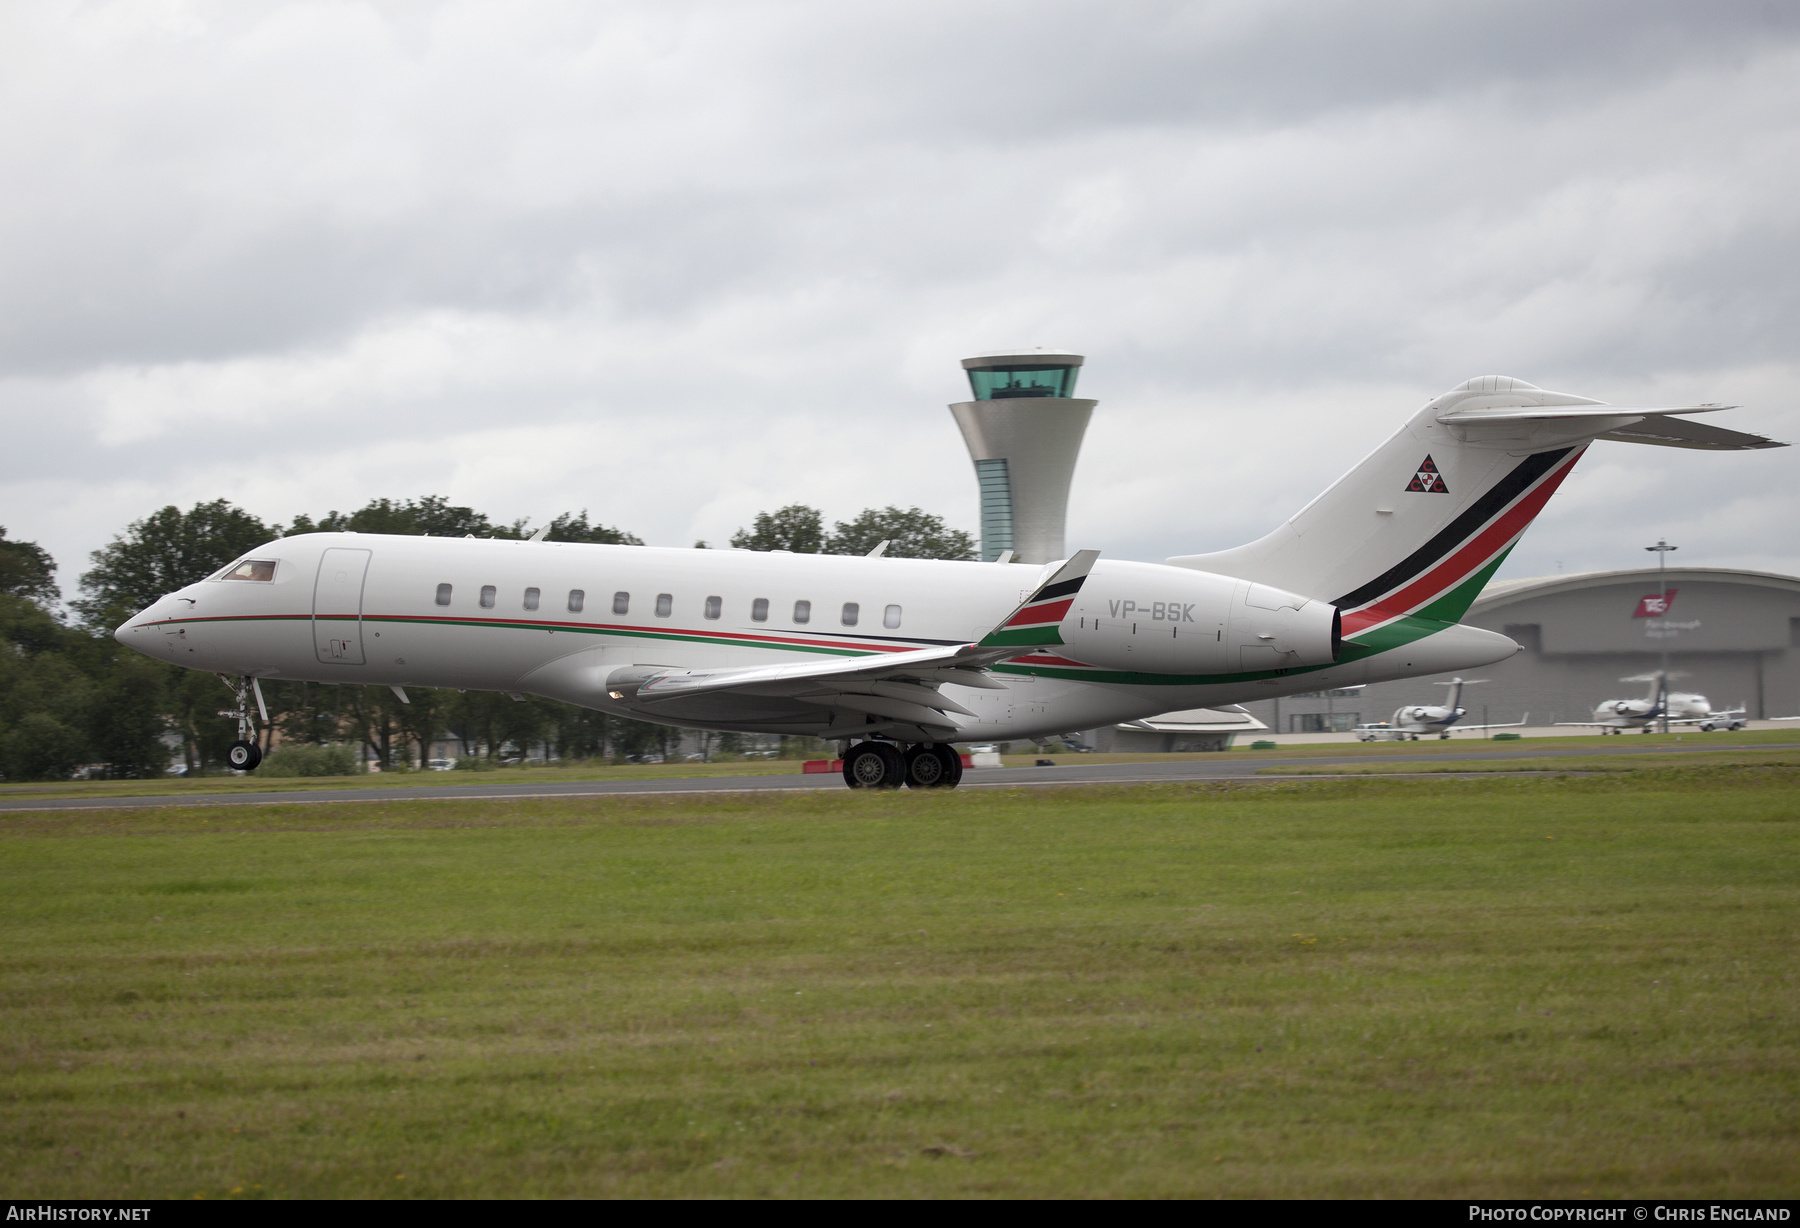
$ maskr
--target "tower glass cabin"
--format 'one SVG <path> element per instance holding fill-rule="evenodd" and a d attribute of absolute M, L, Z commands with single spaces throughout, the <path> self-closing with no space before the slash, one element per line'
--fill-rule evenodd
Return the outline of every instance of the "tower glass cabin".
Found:
<path fill-rule="evenodd" d="M 1096 401 L 1072 397 L 1084 357 L 1064 350 L 1029 349 L 994 352 L 962 360 L 975 399 L 949 406 L 970 449 L 981 500 L 981 556 L 991 563 L 1010 550 L 1015 561 L 1041 563 L 1063 557 L 1067 497 L 1081 441 Z"/>

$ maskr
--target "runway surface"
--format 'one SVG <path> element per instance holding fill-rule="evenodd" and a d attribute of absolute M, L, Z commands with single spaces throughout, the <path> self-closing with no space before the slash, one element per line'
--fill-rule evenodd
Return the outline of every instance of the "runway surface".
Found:
<path fill-rule="evenodd" d="M 477 783 L 225 794 L 213 793 L 83 798 L 0 799 L 0 812 L 52 810 L 467 799 L 551 798 L 617 795 L 704 794 L 846 789 L 838 774 L 515 783 Z M 1267 768 L 1431 762 L 1544 760 L 1548 772 L 1558 758 L 1696 753 L 1734 750 L 1755 752 L 1800 749 L 1800 743 L 1738 745 L 1717 743 L 1691 747 L 1637 747 L 1514 749 L 1377 757 L 1366 755 L 1283 757 L 1221 755 L 1216 759 L 1139 763 L 1082 764 L 1077 756 L 1060 756 L 1056 766 L 967 769 L 961 788 L 996 788 L 1033 785 L 1130 784 L 1243 780 L 1318 779 L 1317 775 L 1262 774 Z"/>

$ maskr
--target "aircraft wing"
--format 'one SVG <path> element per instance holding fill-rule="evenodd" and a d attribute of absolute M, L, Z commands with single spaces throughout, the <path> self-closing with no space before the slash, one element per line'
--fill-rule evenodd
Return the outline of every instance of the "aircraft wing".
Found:
<path fill-rule="evenodd" d="M 1522 719 L 1516 722 L 1474 724 L 1465 724 L 1460 722 L 1450 727 L 1452 731 L 1469 730 L 1479 730 L 1521 727 L 1526 725 L 1529 720 L 1529 712 L 1523 714 Z"/>
<path fill-rule="evenodd" d="M 839 738 L 884 732 L 905 741 L 947 741 L 978 714 L 941 693 L 942 685 L 953 684 L 985 690 L 1003 690 L 1007 687 L 986 672 L 987 667 L 1038 647 L 1061 644 L 1058 626 L 1099 555 L 1091 550 L 1076 553 L 981 641 L 848 658 L 831 658 L 763 666 L 687 670 L 656 666 L 625 666 L 607 676 L 607 697 L 650 715 L 698 725 L 728 718 L 735 725 L 767 722 L 772 730 Z"/>
<path fill-rule="evenodd" d="M 1710 721 L 1739 719 L 1746 716 L 1746 709 L 1740 708 L 1717 712 L 1711 712 L 1704 716 L 1670 718 L 1668 723 L 1672 725 L 1686 725 L 1701 724 Z M 1661 717 L 1655 719 L 1660 722 Z"/>

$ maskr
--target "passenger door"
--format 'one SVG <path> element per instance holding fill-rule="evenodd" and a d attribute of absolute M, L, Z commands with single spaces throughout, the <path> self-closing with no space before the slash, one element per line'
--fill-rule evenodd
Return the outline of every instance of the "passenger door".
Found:
<path fill-rule="evenodd" d="M 317 657 L 322 663 L 360 665 L 365 663 L 362 639 L 362 602 L 364 583 L 372 551 L 366 549 L 331 548 L 325 551 L 317 574 L 313 607 L 313 627 Z"/>

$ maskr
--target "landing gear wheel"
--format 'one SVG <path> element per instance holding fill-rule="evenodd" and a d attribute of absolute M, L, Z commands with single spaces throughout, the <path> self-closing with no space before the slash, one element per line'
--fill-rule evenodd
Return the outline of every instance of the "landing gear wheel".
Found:
<path fill-rule="evenodd" d="M 843 774 L 847 785 L 852 788 L 891 789 L 899 787 L 905 778 L 906 766 L 899 751 L 891 744 L 870 741 L 857 744 L 846 753 L 843 759 Z"/>
<path fill-rule="evenodd" d="M 252 742 L 240 740 L 232 743 L 227 753 L 228 762 L 233 769 L 244 771 L 253 771 L 261 762 L 262 754 L 259 748 Z"/>
<path fill-rule="evenodd" d="M 938 744 L 928 747 L 919 744 L 908 750 L 904 756 L 906 785 L 913 789 L 954 787 L 961 779 L 961 758 L 949 747 Z"/>

